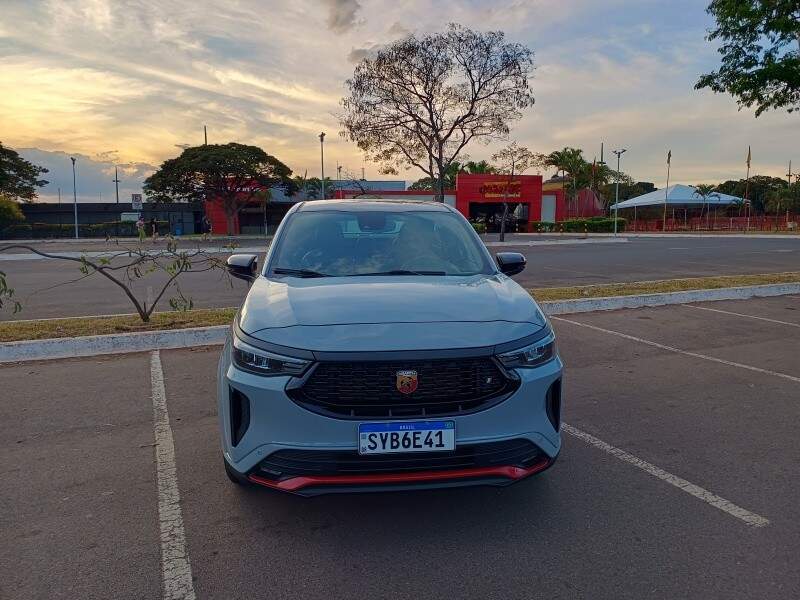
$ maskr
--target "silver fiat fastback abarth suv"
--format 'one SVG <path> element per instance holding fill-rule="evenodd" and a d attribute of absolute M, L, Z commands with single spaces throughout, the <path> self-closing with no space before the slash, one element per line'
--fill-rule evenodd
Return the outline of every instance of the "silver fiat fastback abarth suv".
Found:
<path fill-rule="evenodd" d="M 228 259 L 228 272 L 252 284 L 236 317 L 218 363 L 218 406 L 224 468 L 233 483 L 261 486 L 308 496 L 322 493 L 509 484 L 549 468 L 559 455 L 562 367 L 551 326 L 531 296 L 509 277 L 525 269 L 524 255 L 499 252 L 494 260 L 466 218 L 443 203 L 377 200 L 334 200 L 298 203 L 285 216 L 259 270 L 256 255 L 235 254 Z"/>

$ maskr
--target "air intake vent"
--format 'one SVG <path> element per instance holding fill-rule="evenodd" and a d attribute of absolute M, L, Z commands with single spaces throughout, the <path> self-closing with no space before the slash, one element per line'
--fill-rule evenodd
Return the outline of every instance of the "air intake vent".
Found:
<path fill-rule="evenodd" d="M 549 388 L 546 397 L 546 409 L 548 417 L 555 430 L 559 432 L 561 420 L 561 379 L 557 379 Z"/>
<path fill-rule="evenodd" d="M 245 434 L 250 424 L 250 403 L 249 398 L 237 390 L 230 388 L 230 412 L 231 434 L 232 446 L 237 446 Z"/>

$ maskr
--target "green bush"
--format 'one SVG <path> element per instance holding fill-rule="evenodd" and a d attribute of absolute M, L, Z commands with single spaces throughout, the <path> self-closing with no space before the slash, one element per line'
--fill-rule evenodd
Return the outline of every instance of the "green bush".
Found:
<path fill-rule="evenodd" d="M 2 195 L 0 195 L 0 231 L 11 225 L 25 220 L 25 217 L 20 208 L 18 203 L 13 200 Z"/>
<path fill-rule="evenodd" d="M 558 230 L 568 233 L 582 233 L 586 232 L 597 233 L 601 232 L 605 233 L 614 231 L 614 218 L 595 217 L 587 219 L 574 219 L 558 223 Z M 622 218 L 617 218 L 617 229 L 620 233 L 625 230 L 626 220 Z"/>
<path fill-rule="evenodd" d="M 486 232 L 486 226 L 484 223 L 476 222 L 471 222 L 472 225 L 475 230 L 478 234 L 485 234 Z"/>
<path fill-rule="evenodd" d="M 30 223 L 19 223 L 11 225 L 0 231 L 0 237 L 11 239 L 70 238 L 74 236 L 74 224 Z M 125 222 L 116 221 L 107 223 L 87 224 L 78 224 L 79 237 L 85 238 L 120 237 L 136 237 L 138 233 L 134 222 Z M 159 234 L 165 234 L 169 232 L 169 223 L 165 221 L 157 221 Z M 145 222 L 146 232 L 149 228 L 149 222 Z"/>
<path fill-rule="evenodd" d="M 529 231 L 533 233 L 543 233 L 552 232 L 556 230 L 556 224 L 551 222 L 534 221 L 529 223 Z"/>

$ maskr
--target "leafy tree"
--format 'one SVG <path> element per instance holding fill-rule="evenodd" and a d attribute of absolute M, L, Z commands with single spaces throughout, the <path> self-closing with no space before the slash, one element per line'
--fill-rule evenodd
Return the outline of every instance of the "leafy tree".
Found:
<path fill-rule="evenodd" d="M 176 158 L 165 161 L 154 174 L 145 181 L 144 190 L 148 197 L 160 202 L 220 200 L 226 217 L 227 232 L 230 236 L 234 231 L 234 219 L 238 212 L 254 200 L 264 199 L 264 191 L 279 184 L 291 194 L 295 189 L 291 177 L 291 169 L 279 160 L 258 147 L 234 143 L 222 144 L 212 144 L 187 148 Z"/>
<path fill-rule="evenodd" d="M 13 223 L 25 220 L 25 217 L 17 202 L 0 193 L 0 233 L 5 228 Z"/>
<path fill-rule="evenodd" d="M 533 52 L 523 45 L 507 42 L 502 31 L 481 33 L 452 23 L 445 32 L 418 37 L 411 35 L 379 49 L 376 53 L 365 58 L 355 67 L 353 77 L 346 82 L 350 94 L 341 101 L 345 112 L 340 118 L 343 136 L 356 143 L 369 158 L 383 165 L 384 173 L 396 173 L 397 168 L 418 167 L 433 183 L 437 198 L 442 201 L 449 169 L 465 147 L 474 140 L 486 141 L 505 137 L 510 132 L 510 124 L 521 117 L 521 111 L 535 103 L 528 80 L 533 68 Z"/>
<path fill-rule="evenodd" d="M 443 189 L 454 189 L 456 186 L 456 180 L 458 173 L 466 172 L 465 165 L 456 161 L 452 161 L 445 172 L 443 182 Z M 424 177 L 411 184 L 408 189 L 417 190 L 437 190 L 438 179 L 430 177 Z"/>
<path fill-rule="evenodd" d="M 765 208 L 769 211 L 779 215 L 787 211 L 791 213 L 800 213 L 800 181 L 788 185 L 782 189 L 775 189 L 769 192 Z"/>
<path fill-rule="evenodd" d="M 503 212 L 500 229 L 500 241 L 504 241 L 505 235 L 506 223 L 509 211 L 508 200 L 509 193 L 514 181 L 515 176 L 521 175 L 527 170 L 541 163 L 539 157 L 524 146 L 520 146 L 515 142 L 513 142 L 494 154 L 492 158 L 498 166 L 496 171 L 507 176 L 504 194 L 503 207 Z"/>
<path fill-rule="evenodd" d="M 36 188 L 47 185 L 47 181 L 39 178 L 42 174 L 47 173 L 48 169 L 35 165 L 19 156 L 17 152 L 4 146 L 0 143 L 0 194 L 12 199 L 30 202 L 36 198 Z"/>
<path fill-rule="evenodd" d="M 304 176 L 295 176 L 293 181 L 300 199 L 309 200 L 316 200 L 321 198 L 322 191 L 320 178 L 314 177 L 308 178 Z M 325 199 L 333 198 L 336 190 L 334 182 L 329 177 L 325 177 Z"/>
<path fill-rule="evenodd" d="M 723 43 L 718 51 L 722 56 L 720 69 L 701 76 L 694 88 L 709 88 L 716 92 L 727 92 L 735 98 L 740 106 L 749 107 L 756 105 L 756 117 L 768 109 L 786 108 L 789 113 L 800 109 L 800 3 L 796 0 L 713 0 L 706 10 L 716 19 L 717 26 L 706 36 L 709 41 L 720 39 Z"/>
<path fill-rule="evenodd" d="M 758 175 L 750 176 L 749 183 L 746 179 L 734 180 L 727 180 L 715 188 L 718 192 L 743 198 L 747 197 L 751 202 L 754 212 L 764 213 L 766 203 L 772 193 L 785 190 L 788 185 L 787 181 L 781 178 Z"/>

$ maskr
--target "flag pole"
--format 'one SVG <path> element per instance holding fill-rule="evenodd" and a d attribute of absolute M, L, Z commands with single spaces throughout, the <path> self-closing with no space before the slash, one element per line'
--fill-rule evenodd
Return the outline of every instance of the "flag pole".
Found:
<path fill-rule="evenodd" d="M 666 219 L 667 213 L 668 193 L 670 172 L 671 160 L 671 150 L 669 150 L 667 157 L 667 181 L 665 191 L 665 199 L 663 213 L 662 232 L 666 232 Z"/>
<path fill-rule="evenodd" d="M 747 214 L 746 229 L 746 233 L 749 232 L 750 222 L 750 212 L 749 189 L 749 180 L 751 160 L 751 149 L 748 145 L 747 166 L 746 184 L 745 193 L 745 201 Z"/>

